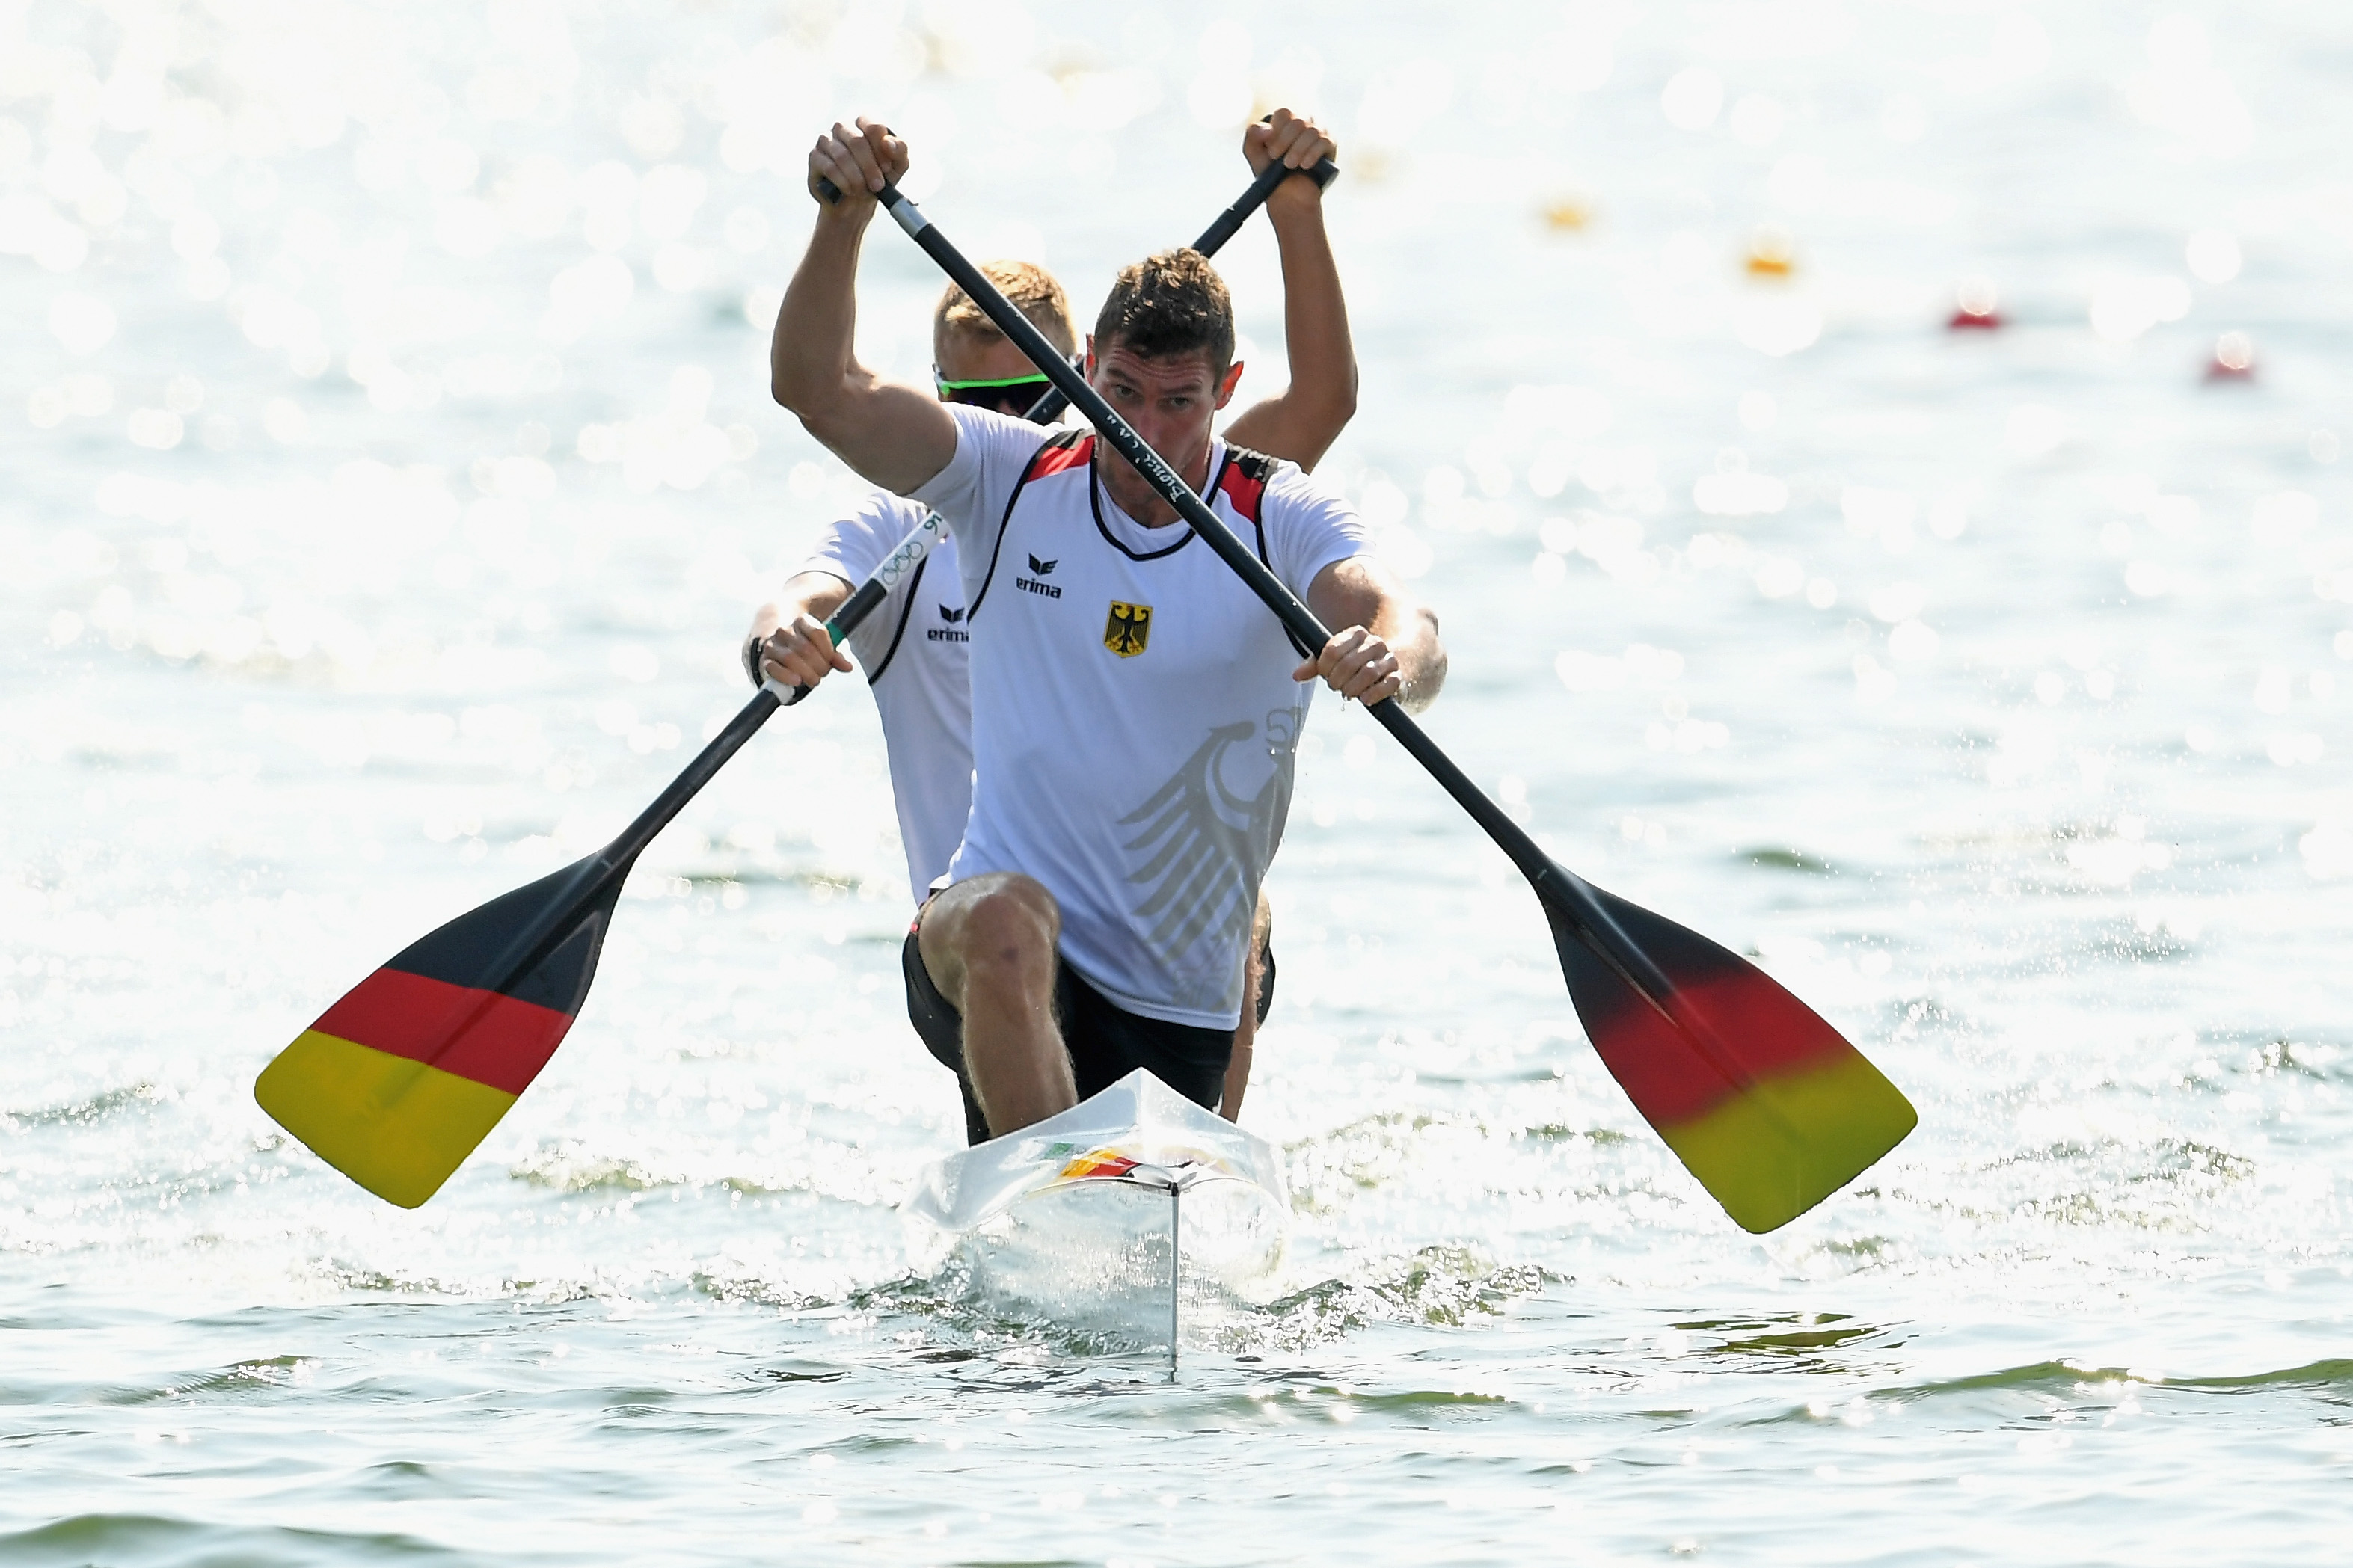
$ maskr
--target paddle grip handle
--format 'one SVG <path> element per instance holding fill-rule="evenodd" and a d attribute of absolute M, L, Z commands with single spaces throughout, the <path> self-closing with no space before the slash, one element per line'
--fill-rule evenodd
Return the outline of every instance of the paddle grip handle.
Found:
<path fill-rule="evenodd" d="M 1321 189 L 1328 186 L 1339 173 L 1332 159 L 1324 158 L 1303 171 L 1276 163 L 1261 172 L 1245 193 L 1214 220 L 1191 247 L 1204 257 L 1214 256 L 1266 201 L 1275 189 L 1294 174 L 1309 178 Z"/>

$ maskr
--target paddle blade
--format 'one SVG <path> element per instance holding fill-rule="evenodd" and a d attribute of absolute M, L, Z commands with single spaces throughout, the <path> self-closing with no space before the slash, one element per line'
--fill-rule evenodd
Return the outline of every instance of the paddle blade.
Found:
<path fill-rule="evenodd" d="M 592 858 L 483 905 L 414 943 L 345 994 L 265 1068 L 254 1088 L 260 1107 L 323 1159 L 377 1196 L 412 1209 L 429 1198 L 498 1122 L 560 1044 L 587 994 L 621 883 Z M 515 974 L 516 965 L 543 946 L 546 955 Z"/>
<path fill-rule="evenodd" d="M 1853 1179 L 1907 1135 L 1918 1120 L 1908 1100 L 1829 1024 L 1746 960 L 1686 929 L 1595 887 L 1584 886 L 1618 930 L 1592 931 L 1558 886 L 1540 887 L 1575 1005 L 1600 1058 L 1639 1110 L 1703 1185 L 1745 1229 L 1760 1234 L 1789 1222 Z M 1657 1006 L 1620 970 L 1662 973 L 1672 994 Z M 1620 937 L 1639 952 L 1631 957 L 1615 946 Z M 1619 960 L 1614 965 L 1596 952 L 1597 942 Z"/>

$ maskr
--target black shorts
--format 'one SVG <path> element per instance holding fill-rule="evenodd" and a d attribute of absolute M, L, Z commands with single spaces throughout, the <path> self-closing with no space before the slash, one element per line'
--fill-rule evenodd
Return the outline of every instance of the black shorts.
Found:
<path fill-rule="evenodd" d="M 1232 1047 L 1233 1031 L 1143 1017 L 1117 1006 L 1057 957 L 1054 1015 L 1071 1058 L 1077 1093 L 1083 1100 L 1142 1067 L 1171 1088 L 1210 1110 L 1219 1107 Z M 960 1015 L 934 985 L 921 957 L 917 930 L 912 927 L 902 947 L 902 966 L 910 1020 L 930 1054 L 956 1073 L 965 1111 L 968 1143 L 976 1145 L 989 1139 L 987 1121 L 964 1068 Z M 1271 953 L 1262 952 L 1263 978 L 1256 1016 L 1261 1023 L 1271 1004 L 1273 972 Z"/>

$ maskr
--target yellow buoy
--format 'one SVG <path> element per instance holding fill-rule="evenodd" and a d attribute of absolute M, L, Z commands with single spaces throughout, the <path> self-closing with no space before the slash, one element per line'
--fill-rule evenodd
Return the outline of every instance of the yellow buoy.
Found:
<path fill-rule="evenodd" d="M 1745 268 L 1751 277 L 1771 279 L 1788 279 L 1797 270 L 1793 243 L 1788 232 L 1778 226 L 1765 225 L 1757 229 L 1751 237 L 1745 255 Z"/>
<path fill-rule="evenodd" d="M 1582 230 L 1590 224 L 1594 216 L 1591 207 L 1581 199 L 1572 196 L 1564 196 L 1548 203 L 1542 210 L 1542 217 L 1547 227 L 1555 232 L 1573 232 Z"/>

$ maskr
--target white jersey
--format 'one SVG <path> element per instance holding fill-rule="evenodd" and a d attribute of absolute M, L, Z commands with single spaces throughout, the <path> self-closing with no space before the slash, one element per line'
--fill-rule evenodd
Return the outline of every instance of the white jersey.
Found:
<path fill-rule="evenodd" d="M 963 625 L 965 595 L 952 538 L 938 544 L 848 637 L 848 646 L 871 688 L 882 721 L 893 795 L 913 897 L 920 905 L 932 883 L 944 873 L 963 834 L 970 803 L 973 765 L 967 634 Z M 928 515 L 929 507 L 878 491 L 851 514 L 828 525 L 800 572 L 821 572 L 860 585 Z"/>
<path fill-rule="evenodd" d="M 1045 430 L 996 412 L 953 405 L 959 442 L 949 466 L 916 492 L 956 533 L 971 629 L 974 803 L 951 878 L 1014 870 L 1039 879 L 1060 904 L 1062 958 L 1115 1005 L 1141 1016 L 1221 1029 L 1239 1022 L 1244 953 L 1260 882 L 1279 842 L 1291 797 L 1294 749 L 1314 686 L 1291 680 L 1298 659 L 1279 620 L 1185 523 L 1146 530 L 1121 512 L 1095 478 L 1092 433 Z M 1364 527 L 1345 503 L 1313 487 L 1297 468 L 1212 444 L 1208 503 L 1296 594 L 1327 566 L 1366 551 Z"/>

